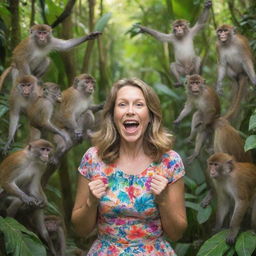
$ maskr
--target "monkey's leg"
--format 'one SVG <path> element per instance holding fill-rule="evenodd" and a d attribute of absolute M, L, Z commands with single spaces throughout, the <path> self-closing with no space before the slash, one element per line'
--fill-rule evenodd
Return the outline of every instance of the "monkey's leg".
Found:
<path fill-rule="evenodd" d="M 230 230 L 228 235 L 226 239 L 226 242 L 229 244 L 234 244 L 235 240 L 237 236 L 244 216 L 248 208 L 249 204 L 249 202 L 245 200 L 239 200 L 238 198 L 236 199 L 235 200 L 235 206 L 233 214 L 231 219 L 230 226 Z"/>
<path fill-rule="evenodd" d="M 56 133 L 54 134 L 59 134 L 66 142 L 67 144 L 71 143 L 71 140 L 69 135 L 65 132 L 63 132 L 65 131 L 58 128 L 54 125 L 52 123 L 48 122 L 48 123 L 43 125 L 43 127 L 44 127 L 51 132 Z"/>
<path fill-rule="evenodd" d="M 198 127 L 200 124 L 202 119 L 201 118 L 200 112 L 198 111 L 197 111 L 193 114 L 191 124 L 191 130 L 190 134 L 188 138 L 186 138 L 186 142 L 192 142 L 192 141 L 196 135 L 198 131 Z"/>
<path fill-rule="evenodd" d="M 19 209 L 23 203 L 20 199 L 15 197 L 16 198 L 13 198 L 11 202 L 6 211 L 7 215 L 7 216 L 12 217 L 14 218 L 16 215 Z"/>
<path fill-rule="evenodd" d="M 48 67 L 50 64 L 50 59 L 48 58 L 46 58 L 42 60 L 36 67 L 32 72 L 34 76 L 38 77 L 36 78 L 41 78 L 46 72 L 48 68 Z"/>
<path fill-rule="evenodd" d="M 180 80 L 180 68 L 176 62 L 172 62 L 174 63 L 171 63 L 170 68 L 171 73 L 173 74 L 177 81 L 174 85 L 174 87 L 178 87 L 183 86 L 183 84 Z"/>
<path fill-rule="evenodd" d="M 187 162 L 190 163 L 192 163 L 194 160 L 199 154 L 205 140 L 206 140 L 207 136 L 207 132 L 203 130 L 199 129 L 201 130 L 198 130 L 195 142 L 195 146 L 193 154 L 187 158 Z"/>
<path fill-rule="evenodd" d="M 30 125 L 29 130 L 29 142 L 40 139 L 41 137 L 41 131 L 38 129 Z"/>
<path fill-rule="evenodd" d="M 201 58 L 199 56 L 195 56 L 197 57 L 194 57 L 193 61 L 194 65 L 192 66 L 194 66 L 194 70 L 191 71 L 194 72 L 190 74 L 201 74 Z"/>
<path fill-rule="evenodd" d="M 58 256 L 56 253 L 56 252 L 51 239 L 50 238 L 49 234 L 45 225 L 44 218 L 44 216 L 43 209 L 35 209 L 32 213 L 32 217 L 34 220 L 34 224 L 35 222 L 36 229 L 38 233 L 44 240 L 47 244 L 50 250 L 50 251 L 54 256 Z"/>
<path fill-rule="evenodd" d="M 214 228 L 214 232 L 216 232 L 220 230 L 222 228 L 224 220 L 229 210 L 230 204 L 230 199 L 228 198 L 227 197 L 224 191 L 217 187 L 216 189 L 217 195 L 217 204 L 216 219 Z"/>
<path fill-rule="evenodd" d="M 256 199 L 255 196 L 252 204 L 251 222 L 251 225 L 255 233 L 256 231 Z"/>

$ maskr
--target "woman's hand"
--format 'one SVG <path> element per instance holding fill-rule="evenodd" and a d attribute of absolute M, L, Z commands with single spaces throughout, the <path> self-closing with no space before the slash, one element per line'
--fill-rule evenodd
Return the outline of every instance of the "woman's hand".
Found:
<path fill-rule="evenodd" d="M 94 180 L 88 183 L 89 189 L 89 197 L 87 202 L 89 206 L 96 205 L 99 203 L 100 198 L 104 195 L 105 195 L 108 185 L 104 183 L 101 179 L 96 179 L 98 180 Z"/>
<path fill-rule="evenodd" d="M 151 186 L 151 190 L 155 196 L 155 201 L 158 203 L 162 203 L 164 200 L 166 192 L 166 189 L 168 184 L 168 180 L 164 177 L 156 174 L 152 177 Z"/>

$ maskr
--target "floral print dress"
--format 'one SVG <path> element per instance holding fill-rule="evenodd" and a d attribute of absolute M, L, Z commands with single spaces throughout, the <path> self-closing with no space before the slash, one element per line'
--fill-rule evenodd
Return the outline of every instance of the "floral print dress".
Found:
<path fill-rule="evenodd" d="M 154 196 L 150 190 L 150 185 L 153 173 L 163 175 L 168 179 L 169 183 L 174 183 L 185 174 L 183 164 L 181 158 L 176 152 L 171 150 L 163 155 L 160 163 L 153 162 L 143 171 L 137 175 L 129 175 L 119 169 L 113 164 L 107 165 L 97 157 L 97 148 L 91 147 L 84 155 L 78 170 L 88 180 L 102 179 L 104 183 L 108 184 L 108 188 L 106 194 L 101 198 L 98 210 L 98 217 L 97 222 L 98 232 L 98 236 L 87 255 L 90 256 L 105 256 L 109 255 L 114 256 L 172 256 L 176 255 L 173 249 L 163 236 L 163 230 L 161 224 L 159 211 L 154 200 Z"/>

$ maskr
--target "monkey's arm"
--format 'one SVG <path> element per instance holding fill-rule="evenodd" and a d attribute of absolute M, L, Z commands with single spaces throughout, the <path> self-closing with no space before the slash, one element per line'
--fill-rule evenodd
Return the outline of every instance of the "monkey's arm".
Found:
<path fill-rule="evenodd" d="M 168 34 L 162 33 L 158 31 L 154 30 L 150 28 L 139 25 L 138 26 L 141 30 L 143 32 L 148 34 L 152 36 L 158 40 L 164 42 L 168 42 L 173 41 L 174 37 L 174 35 L 172 34 Z"/>
<path fill-rule="evenodd" d="M 64 40 L 56 38 L 52 38 L 52 42 L 53 50 L 63 51 L 68 50 L 88 40 L 93 40 L 97 38 L 101 33 L 102 32 L 93 32 L 88 35 L 78 38 L 68 39 L 70 40 Z"/>
<path fill-rule="evenodd" d="M 168 236 L 171 240 L 175 241 L 181 238 L 182 235 L 187 226 L 186 213 L 184 199 L 184 183 L 182 178 L 174 183 L 167 185 L 167 190 L 164 198 L 162 202 L 158 203 L 161 219 L 161 223 L 164 231 Z"/>
<path fill-rule="evenodd" d="M 176 120 L 173 123 L 178 125 L 192 110 L 193 108 L 193 104 L 189 101 L 188 100 L 185 104 L 184 108 L 183 109 Z"/>
<path fill-rule="evenodd" d="M 87 236 L 92 232 L 96 225 L 97 211 L 97 204 L 88 204 L 89 194 L 89 180 L 85 179 L 82 175 L 79 175 L 78 182 L 75 204 L 72 213 L 72 222 L 74 226 L 76 233 L 81 236 Z"/>
<path fill-rule="evenodd" d="M 14 181 L 13 182 L 7 181 L 8 182 L 4 182 L 1 186 L 5 191 L 11 195 L 15 196 L 21 199 L 25 204 L 33 206 L 37 205 L 37 201 L 38 202 L 36 198 L 30 196 L 25 193 L 18 187 Z"/>
<path fill-rule="evenodd" d="M 8 138 L 6 143 L 4 147 L 4 152 L 6 153 L 8 150 L 10 146 L 14 139 L 14 136 L 16 132 L 18 126 L 20 111 L 20 109 L 15 106 L 12 106 L 9 115 L 9 127 Z"/>
<path fill-rule="evenodd" d="M 256 76 L 253 63 L 250 58 L 246 57 L 248 58 L 244 58 L 242 62 L 243 68 L 246 73 L 254 86 L 256 86 Z"/>
<path fill-rule="evenodd" d="M 221 60 L 220 61 L 220 62 L 218 66 L 218 75 L 216 87 L 216 90 L 218 94 L 222 94 L 222 82 L 226 73 L 226 68 L 227 64 L 225 60 L 223 59 Z"/>
<path fill-rule="evenodd" d="M 210 11 L 210 9 L 212 5 L 212 1 L 210 0 L 206 0 L 204 4 L 204 8 L 203 11 L 199 17 L 196 23 L 191 29 L 192 30 L 190 30 L 194 37 L 202 28 L 203 28 L 209 17 Z"/>

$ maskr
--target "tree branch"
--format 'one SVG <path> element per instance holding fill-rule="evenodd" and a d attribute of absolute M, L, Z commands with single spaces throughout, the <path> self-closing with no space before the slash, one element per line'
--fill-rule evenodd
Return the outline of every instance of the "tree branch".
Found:
<path fill-rule="evenodd" d="M 65 9 L 64 10 L 60 15 L 51 25 L 52 28 L 56 27 L 59 24 L 69 16 L 70 16 L 72 10 L 75 4 L 76 0 L 69 0 L 66 5 Z"/>

